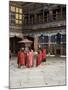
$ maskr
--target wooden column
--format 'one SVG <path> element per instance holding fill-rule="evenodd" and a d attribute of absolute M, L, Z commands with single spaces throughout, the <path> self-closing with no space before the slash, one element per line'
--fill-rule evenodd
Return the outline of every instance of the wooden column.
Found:
<path fill-rule="evenodd" d="M 39 41 L 38 35 L 35 35 L 34 40 L 34 50 L 37 51 L 38 49 L 39 44 L 38 39 Z"/>
<path fill-rule="evenodd" d="M 37 19 L 36 21 L 37 17 L 36 12 L 34 15 L 34 22 L 36 25 L 37 21 Z"/>
<path fill-rule="evenodd" d="M 51 22 L 53 19 L 53 13 L 51 9 L 49 11 L 49 17 L 48 17 Z"/>
<path fill-rule="evenodd" d="M 61 12 L 60 10 L 61 16 L 61 18 L 63 18 L 62 13 L 62 6 L 61 8 Z"/>
<path fill-rule="evenodd" d="M 43 10 L 43 24 L 44 22 L 44 8 Z"/>
<path fill-rule="evenodd" d="M 40 23 L 40 15 L 37 17 L 39 18 L 38 23 Z"/>
<path fill-rule="evenodd" d="M 51 48 L 50 49 L 51 45 L 51 35 L 48 35 L 49 39 L 48 46 L 48 53 L 50 56 L 50 52 Z"/>
<path fill-rule="evenodd" d="M 55 56 L 56 54 L 56 40 L 55 41 Z M 56 39 L 56 35 L 55 34 L 55 39 Z"/>
<path fill-rule="evenodd" d="M 63 55 L 63 45 L 61 43 L 60 50 L 60 55 Z"/>
<path fill-rule="evenodd" d="M 34 16 L 32 16 L 32 24 L 34 24 Z"/>
<path fill-rule="evenodd" d="M 61 43 L 60 46 L 61 44 L 60 49 L 60 54 L 63 55 L 63 45 L 61 41 Z M 61 37 L 62 39 L 62 34 Z"/>
<path fill-rule="evenodd" d="M 58 12 L 56 10 L 56 21 L 58 18 Z"/>
<path fill-rule="evenodd" d="M 28 24 L 30 24 L 30 14 L 28 14 Z"/>

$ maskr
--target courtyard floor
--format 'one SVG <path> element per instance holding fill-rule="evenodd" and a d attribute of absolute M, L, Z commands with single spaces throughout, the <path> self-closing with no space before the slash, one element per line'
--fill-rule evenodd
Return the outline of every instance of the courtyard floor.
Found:
<path fill-rule="evenodd" d="M 42 64 L 37 67 L 33 66 L 35 67 L 29 68 L 23 67 L 25 68 L 21 67 L 23 68 L 18 68 L 17 63 L 17 59 L 18 58 L 14 57 L 10 60 L 9 67 L 10 65 L 10 72 L 9 70 L 10 74 L 9 72 L 10 76 L 10 82 L 9 80 L 10 85 L 10 88 L 21 88 L 34 87 L 49 86 L 66 85 L 66 73 L 65 75 L 66 71 L 65 69 L 66 65 L 66 58 L 64 57 L 47 57 L 47 59 L 46 63 L 40 63 Z"/>

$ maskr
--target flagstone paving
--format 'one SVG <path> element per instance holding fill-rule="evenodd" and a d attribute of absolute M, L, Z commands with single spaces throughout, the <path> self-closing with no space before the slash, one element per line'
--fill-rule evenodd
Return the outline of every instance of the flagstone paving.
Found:
<path fill-rule="evenodd" d="M 10 64 L 10 72 L 9 70 L 10 74 L 10 88 L 22 88 L 33 87 L 48 86 L 53 86 L 62 85 L 66 85 L 66 73 L 65 75 L 66 71 L 65 69 L 66 67 L 66 60 L 65 62 L 66 58 L 62 57 L 64 58 L 56 57 L 47 57 L 47 59 L 46 63 L 43 63 L 37 67 L 36 68 L 34 64 L 34 67 L 30 68 L 22 67 L 23 68 L 18 68 L 17 63 L 17 58 L 15 57 L 13 57 L 9 64 Z"/>

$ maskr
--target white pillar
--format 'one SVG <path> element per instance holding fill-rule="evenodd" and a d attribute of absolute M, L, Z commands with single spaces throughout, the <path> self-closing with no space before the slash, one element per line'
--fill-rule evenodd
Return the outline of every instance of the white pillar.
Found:
<path fill-rule="evenodd" d="M 50 51 L 51 47 L 50 49 L 51 41 L 51 35 L 49 33 L 48 38 L 49 38 L 48 47 L 49 51 L 48 49 L 48 54 L 50 57 Z"/>

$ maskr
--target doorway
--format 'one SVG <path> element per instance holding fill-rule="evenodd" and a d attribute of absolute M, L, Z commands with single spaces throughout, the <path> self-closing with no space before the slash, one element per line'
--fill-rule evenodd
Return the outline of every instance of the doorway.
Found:
<path fill-rule="evenodd" d="M 60 49 L 56 49 L 56 55 L 60 55 Z"/>
<path fill-rule="evenodd" d="M 21 38 L 14 36 L 15 37 L 10 37 L 9 41 L 10 39 L 10 45 L 9 43 L 10 46 L 9 47 L 11 51 L 12 54 L 17 54 L 17 53 L 19 50 L 21 46 L 20 45 L 18 42 L 22 40 Z"/>

